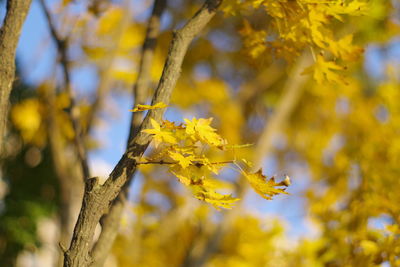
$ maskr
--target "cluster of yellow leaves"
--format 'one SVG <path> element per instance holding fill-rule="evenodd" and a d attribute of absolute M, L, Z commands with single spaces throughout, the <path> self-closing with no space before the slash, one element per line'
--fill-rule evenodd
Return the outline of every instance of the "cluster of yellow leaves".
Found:
<path fill-rule="evenodd" d="M 271 54 L 283 58 L 289 62 L 293 62 L 305 48 L 311 49 L 314 54 L 318 55 L 315 59 L 316 63 L 310 70 L 315 71 L 314 77 L 318 83 L 329 82 L 343 84 L 343 78 L 331 70 L 340 71 L 344 69 L 337 64 L 356 61 L 364 50 L 353 44 L 353 34 L 349 34 L 339 37 L 334 34 L 340 24 L 345 25 L 347 17 L 364 15 L 367 11 L 367 2 L 360 0 L 347 1 L 339 0 L 324 1 L 308 0 L 279 0 L 275 1 L 267 0 L 239 1 L 227 1 L 223 8 L 226 13 L 233 14 L 242 13 L 246 14 L 255 10 L 263 10 L 267 16 L 271 17 L 271 23 L 264 25 L 265 28 L 253 28 L 250 22 L 245 21 L 241 34 L 243 38 L 243 46 L 249 56 L 255 60 L 267 56 L 262 53 Z"/>
<path fill-rule="evenodd" d="M 182 204 L 172 213 L 156 213 L 148 211 L 144 214 L 141 221 L 132 221 L 132 227 L 119 235 L 113 248 L 113 253 L 116 257 L 118 266 L 165 266 L 167 261 L 168 266 L 181 266 L 186 264 L 187 254 L 194 244 L 205 243 L 210 239 L 210 232 L 217 227 L 220 221 L 213 220 L 211 215 L 206 207 L 202 206 L 195 208 L 191 207 L 189 214 L 187 204 Z M 293 265 L 287 265 L 288 258 L 276 244 L 281 244 L 285 243 L 283 223 L 277 219 L 262 219 L 247 213 L 243 212 L 230 221 L 230 226 L 221 236 L 220 246 L 218 250 L 212 253 L 202 266 L 207 267 L 223 267 L 227 266 L 234 267 L 277 266 L 297 266 L 294 261 Z M 140 253 L 127 253 L 138 246 L 141 248 Z M 129 229 L 140 229 L 140 231 L 132 233 Z M 158 219 L 151 220 L 154 216 Z M 200 226 L 203 231 L 198 231 Z M 187 264 L 191 267 L 195 264 Z"/>
<path fill-rule="evenodd" d="M 246 20 L 245 19 L 243 27 L 240 31 L 240 32 L 244 37 L 244 47 L 248 52 L 249 56 L 253 59 L 259 58 L 262 54 L 263 52 L 268 51 L 267 49 L 266 42 L 266 38 L 267 34 L 265 30 L 256 30 L 251 27 L 250 23 Z"/>
<path fill-rule="evenodd" d="M 160 124 L 151 118 L 152 129 L 146 129 L 142 131 L 152 135 L 156 148 L 160 148 L 158 153 L 151 158 L 146 159 L 142 164 L 165 164 L 169 165 L 169 172 L 176 176 L 181 183 L 190 188 L 196 198 L 211 204 L 216 208 L 224 208 L 228 209 L 239 199 L 234 197 L 230 194 L 223 194 L 216 191 L 219 189 L 224 189 L 228 184 L 212 177 L 219 174 L 221 168 L 226 164 L 233 163 L 240 168 L 235 161 L 212 162 L 206 155 L 207 150 L 214 149 L 222 151 L 234 148 L 239 148 L 242 146 L 236 146 L 228 145 L 226 140 L 221 137 L 211 125 L 212 118 L 207 119 L 201 118 L 198 119 L 194 118 L 192 120 L 184 119 L 185 123 L 178 125 L 172 122 L 166 120 Z M 285 193 L 284 189 L 276 188 L 283 186 L 288 186 L 288 182 L 276 183 L 273 178 L 268 180 L 262 175 L 261 170 L 253 174 L 240 169 L 239 172 L 243 174 L 249 181 L 252 187 L 263 197 L 270 200 L 274 195 Z"/>
<path fill-rule="evenodd" d="M 399 206 L 400 196 L 397 189 L 400 185 L 399 176 L 400 143 L 398 139 L 400 116 L 400 105 L 396 100 L 400 97 L 398 71 L 392 74 L 389 68 L 388 78 L 376 86 L 365 75 L 360 79 L 350 79 L 347 87 L 335 87 L 330 84 L 314 86 L 304 97 L 293 117 L 288 135 L 294 149 L 306 159 L 314 182 L 307 188 L 311 214 L 323 228 L 319 251 L 326 251 L 321 255 L 315 253 L 324 264 L 334 261 L 337 266 L 348 265 L 376 266 L 386 262 L 393 266 L 399 266 L 400 238 L 393 225 L 398 225 L 400 210 Z M 391 224 L 387 229 L 382 229 L 379 225 Z"/>
<path fill-rule="evenodd" d="M 136 74 L 137 55 L 144 36 L 144 27 L 138 23 L 133 23 L 126 18 L 130 16 L 129 11 L 117 6 L 112 6 L 98 18 L 96 16 L 86 17 L 82 24 L 84 25 L 82 33 L 84 37 L 83 49 L 89 60 L 102 66 L 109 67 L 110 76 L 117 81 L 120 81 L 127 85 L 131 85 L 135 81 L 137 73 Z"/>
<path fill-rule="evenodd" d="M 334 83 L 334 82 L 342 84 L 346 84 L 346 80 L 345 82 L 343 75 L 341 75 L 336 71 L 340 71 L 346 69 L 332 61 L 326 61 L 322 55 L 317 55 L 316 61 L 314 65 L 309 67 L 304 70 L 303 74 L 312 73 L 314 79 L 317 83 L 321 84 L 325 81 L 331 82 Z"/>
<path fill-rule="evenodd" d="M 276 243 L 285 243 L 283 235 L 284 231 L 284 227 L 278 219 L 267 220 L 245 215 L 237 218 L 231 222 L 232 226 L 224 236 L 219 250 L 211 257 L 209 262 L 204 266 L 211 267 L 222 267 L 226 266 L 235 267 L 272 266 L 297 266 L 288 264 L 288 257 L 282 253 L 283 250 L 277 251 Z"/>

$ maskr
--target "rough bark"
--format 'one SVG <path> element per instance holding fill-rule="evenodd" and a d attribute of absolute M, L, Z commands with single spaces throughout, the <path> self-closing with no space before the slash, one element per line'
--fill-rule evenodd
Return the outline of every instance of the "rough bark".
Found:
<path fill-rule="evenodd" d="M 150 118 L 160 122 L 164 111 L 162 109 L 149 111 L 138 130 L 138 133 L 129 144 L 128 148 L 104 184 L 100 185 L 97 178 L 92 178 L 87 180 L 85 186 L 85 191 L 82 203 L 82 207 L 75 227 L 72 240 L 69 248 L 65 253 L 64 266 L 84 267 L 89 266 L 92 262 L 92 256 L 90 255 L 91 245 L 96 226 L 102 216 L 108 212 L 111 204 L 116 198 L 135 172 L 137 160 L 141 157 L 151 141 L 151 135 L 141 132 L 142 129 L 150 128 Z M 208 0 L 200 9 L 188 23 L 181 29 L 174 33 L 162 75 L 154 96 L 152 100 L 152 104 L 163 102 L 168 104 L 172 91 L 175 86 L 180 73 L 183 60 L 189 45 L 195 36 L 199 33 L 215 14 L 221 0 Z"/>
<path fill-rule="evenodd" d="M 93 262 L 90 266 L 99 267 L 103 266 L 111 249 L 119 230 L 122 215 L 124 210 L 128 195 L 128 190 L 129 186 L 126 186 L 118 195 L 118 196 L 111 206 L 109 213 L 103 216 L 100 221 L 101 227 L 101 232 L 99 238 L 95 244 L 92 251 L 92 256 Z"/>
<path fill-rule="evenodd" d="M 9 102 L 9 97 L 14 79 L 15 75 L 15 60 L 16 50 L 23 24 L 30 7 L 31 0 L 7 0 L 6 15 L 2 26 L 0 30 L 0 156 L 2 155 L 4 146 L 3 142 L 6 131 L 7 118 Z"/>
<path fill-rule="evenodd" d="M 166 5 L 166 0 L 155 0 L 153 10 L 148 22 L 145 39 L 143 44 L 137 80 L 133 90 L 134 98 L 134 106 L 145 103 L 150 84 L 150 72 L 156 44 L 160 29 L 160 19 Z M 100 222 L 101 226 L 101 232 L 99 237 L 92 250 L 93 266 L 103 266 L 104 263 L 115 239 L 118 233 L 119 226 L 127 198 L 129 184 L 119 194 L 116 200 L 113 202 L 109 212 L 102 217 Z M 132 113 L 131 123 L 129 137 L 127 143 L 129 146 L 130 141 L 136 134 L 142 120 L 142 115 L 138 113 Z"/>

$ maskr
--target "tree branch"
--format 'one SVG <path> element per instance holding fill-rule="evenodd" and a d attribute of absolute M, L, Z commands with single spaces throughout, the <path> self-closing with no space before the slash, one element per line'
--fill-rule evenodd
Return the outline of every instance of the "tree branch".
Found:
<path fill-rule="evenodd" d="M 70 119 L 74 132 L 74 142 L 80 164 L 81 166 L 83 178 L 84 180 L 90 177 L 90 172 L 87 159 L 87 152 L 85 148 L 82 136 L 82 132 L 81 125 L 79 119 L 79 110 L 76 104 L 72 89 L 70 74 L 70 69 L 67 50 L 68 46 L 68 39 L 61 36 L 57 30 L 54 22 L 52 19 L 51 15 L 46 6 L 44 0 L 40 0 L 43 10 L 47 20 L 51 35 L 56 44 L 57 50 L 60 57 L 60 62 L 63 72 L 65 89 L 67 93 L 69 98 L 69 102 L 70 106 L 66 110 Z"/>
<path fill-rule="evenodd" d="M 14 79 L 15 75 L 15 61 L 16 49 L 24 21 L 29 10 L 31 0 L 7 0 L 6 13 L 3 25 L 0 30 L 0 157 L 2 157 L 4 144 L 4 139 L 6 132 L 7 121 L 8 115 L 9 97 Z"/>
<path fill-rule="evenodd" d="M 90 266 L 99 267 L 103 266 L 111 249 L 119 230 L 121 219 L 128 197 L 129 182 L 126 185 L 118 195 L 118 197 L 112 203 L 109 213 L 103 216 L 100 221 L 101 227 L 101 232 L 99 237 L 93 248 L 91 253 L 93 262 Z"/>
<path fill-rule="evenodd" d="M 150 118 L 160 122 L 164 111 L 163 109 L 149 111 L 138 130 L 138 134 L 130 141 L 126 151 L 104 184 L 100 185 L 97 178 L 92 178 L 87 180 L 85 186 L 85 191 L 82 203 L 82 207 L 75 227 L 72 240 L 68 251 L 65 253 L 64 266 L 71 267 L 82 267 L 89 266 L 92 262 L 92 257 L 89 253 L 94 234 L 95 228 L 101 217 L 108 212 L 110 205 L 116 198 L 128 181 L 129 181 L 136 170 L 136 161 L 143 155 L 151 140 L 151 135 L 141 132 L 142 129 L 146 129 L 150 127 Z M 172 91 L 175 86 L 181 70 L 181 66 L 189 45 L 193 39 L 205 26 L 215 14 L 219 5 L 222 0 L 208 0 L 185 26 L 181 29 L 175 32 L 171 44 L 162 75 L 160 81 L 151 103 L 163 102 L 168 104 Z"/>
<path fill-rule="evenodd" d="M 52 83 L 50 86 L 46 86 L 42 97 L 47 108 L 45 117 L 47 129 L 49 144 L 51 151 L 51 157 L 54 168 L 60 187 L 60 196 L 61 206 L 58 212 L 58 217 L 60 229 L 60 235 L 59 240 L 62 245 L 69 243 L 75 222 L 78 214 L 83 193 L 83 181 L 81 178 L 81 174 L 80 165 L 75 162 L 71 162 L 65 152 L 64 141 L 63 137 L 60 131 L 60 123 L 56 118 L 57 109 L 55 104 L 56 98 L 55 86 Z M 59 257 L 57 266 L 61 266 L 63 259 L 63 253 L 57 253 Z"/>
<path fill-rule="evenodd" d="M 160 22 L 161 16 L 165 8 L 166 4 L 166 0 L 155 0 L 153 11 L 148 23 L 145 40 L 143 44 L 139 68 L 138 73 L 138 77 L 135 85 L 133 89 L 134 99 L 134 103 L 133 108 L 140 104 L 145 104 L 147 94 L 149 90 L 150 84 L 150 77 L 151 67 L 153 60 L 156 43 L 159 34 L 160 28 Z M 136 135 L 141 122 L 143 118 L 142 116 L 142 112 L 134 112 L 132 116 L 128 141 L 132 139 Z"/>
<path fill-rule="evenodd" d="M 142 48 L 141 56 L 137 80 L 133 90 L 134 98 L 134 106 L 144 103 L 146 101 L 146 97 L 150 82 L 150 71 L 157 39 L 160 31 L 160 19 L 166 5 L 166 0 L 155 0 L 152 12 L 148 22 L 145 39 Z M 101 232 L 99 237 L 92 250 L 93 266 L 103 266 L 107 256 L 118 233 L 119 226 L 120 222 L 127 198 L 129 185 L 128 182 L 124 189 L 119 194 L 116 200 L 113 202 L 109 213 L 103 216 L 100 221 L 101 225 Z M 132 114 L 129 137 L 127 143 L 135 136 L 142 120 L 142 116 L 132 112 Z"/>

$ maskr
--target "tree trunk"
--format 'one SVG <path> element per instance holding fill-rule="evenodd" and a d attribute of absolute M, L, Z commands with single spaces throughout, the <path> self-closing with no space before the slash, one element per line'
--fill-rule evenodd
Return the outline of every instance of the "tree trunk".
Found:
<path fill-rule="evenodd" d="M 6 128 L 9 102 L 9 97 L 14 79 L 15 75 L 15 59 L 16 49 L 19 39 L 20 33 L 31 3 L 31 0 L 8 0 L 7 3 L 6 14 L 2 28 L 0 30 L 0 157 L 3 152 L 4 142 L 3 140 L 6 132 Z"/>

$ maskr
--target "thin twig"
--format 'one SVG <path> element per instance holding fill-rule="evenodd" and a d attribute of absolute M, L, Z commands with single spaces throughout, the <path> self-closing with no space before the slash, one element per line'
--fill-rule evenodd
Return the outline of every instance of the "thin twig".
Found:
<path fill-rule="evenodd" d="M 50 86 L 46 86 L 43 92 L 42 97 L 47 108 L 45 117 L 47 129 L 49 145 L 51 153 L 52 164 L 60 187 L 60 207 L 58 211 L 60 230 L 60 236 L 59 238 L 63 244 L 69 242 L 76 218 L 83 192 L 83 182 L 81 178 L 80 168 L 75 162 L 71 162 L 66 154 L 62 135 L 60 131 L 60 122 L 56 120 L 57 111 L 55 103 L 56 101 L 56 81 L 54 80 Z M 61 264 L 63 259 L 62 254 L 59 254 L 59 263 Z"/>
<path fill-rule="evenodd" d="M 77 153 L 81 167 L 84 180 L 90 177 L 90 172 L 87 159 L 87 152 L 85 148 L 83 140 L 82 135 L 81 125 L 79 121 L 79 110 L 76 104 L 72 89 L 70 74 L 70 69 L 68 57 L 67 53 L 68 47 L 68 38 L 64 37 L 61 37 L 60 33 L 57 30 L 54 22 L 49 11 L 46 6 L 44 0 L 40 0 L 43 10 L 47 20 L 51 35 L 56 44 L 57 48 L 60 58 L 60 63 L 63 71 L 64 83 L 65 89 L 67 93 L 69 98 L 70 106 L 66 110 L 70 119 L 74 132 L 74 141 Z"/>
<path fill-rule="evenodd" d="M 58 243 L 59 247 L 64 254 L 67 250 L 67 248 L 60 242 Z"/>
<path fill-rule="evenodd" d="M 150 161 L 140 162 L 136 162 L 136 165 L 152 164 L 167 165 L 179 164 L 179 161 L 165 161 L 162 160 L 158 161 Z M 212 162 L 208 163 L 211 165 L 216 165 L 231 164 L 235 162 L 234 160 L 229 160 L 231 161 Z M 206 165 L 204 163 L 196 161 L 192 161 L 191 165 L 193 165 L 197 167 L 200 167 Z"/>

